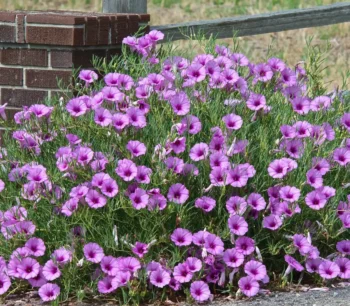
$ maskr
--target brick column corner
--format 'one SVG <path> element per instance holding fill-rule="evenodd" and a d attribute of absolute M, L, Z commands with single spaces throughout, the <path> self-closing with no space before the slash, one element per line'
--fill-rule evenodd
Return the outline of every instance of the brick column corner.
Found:
<path fill-rule="evenodd" d="M 111 56 L 120 53 L 121 43 L 124 37 L 134 34 L 142 26 L 147 26 L 145 31 L 148 31 L 148 23 L 151 17 L 147 14 L 110 14 L 55 11 L 44 12 L 36 11 L 0 11 L 0 105 L 7 103 L 10 111 L 24 105 L 29 105 L 41 102 L 57 92 L 58 88 L 57 84 L 59 79 L 65 85 L 69 85 L 72 79 L 72 68 L 92 68 L 91 60 L 94 56 L 111 58 Z"/>

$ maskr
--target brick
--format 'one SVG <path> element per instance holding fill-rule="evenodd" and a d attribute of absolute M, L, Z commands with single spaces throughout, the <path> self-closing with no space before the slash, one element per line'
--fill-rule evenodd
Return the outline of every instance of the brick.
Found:
<path fill-rule="evenodd" d="M 25 15 L 23 14 L 18 14 L 16 19 L 17 23 L 17 43 L 25 43 Z"/>
<path fill-rule="evenodd" d="M 73 59 L 72 50 L 65 51 L 61 50 L 51 50 L 51 66 L 54 68 L 72 68 L 73 66 Z"/>
<path fill-rule="evenodd" d="M 122 42 L 123 38 L 124 38 L 129 35 L 128 26 L 129 28 L 129 21 L 126 15 L 118 15 L 117 14 L 116 19 L 114 26 L 114 31 L 111 32 L 113 33 L 112 40 L 112 44 L 117 44 Z"/>
<path fill-rule="evenodd" d="M 15 31 L 15 26 L 9 25 L 0 25 L 0 44 L 1 42 L 10 43 L 15 42 L 16 38 Z"/>
<path fill-rule="evenodd" d="M 133 34 L 137 32 L 139 28 L 139 20 L 138 15 L 128 15 L 129 23 L 128 27 L 130 35 L 131 34 Z"/>
<path fill-rule="evenodd" d="M 60 14 L 28 14 L 27 19 L 27 23 L 48 24 L 69 25 L 78 25 L 85 24 L 85 20 L 84 16 L 76 16 L 68 14 L 69 15 L 64 15 L 64 12 L 60 12 Z"/>
<path fill-rule="evenodd" d="M 85 45 L 97 45 L 99 37 L 99 23 L 97 18 L 95 17 L 87 17 L 85 29 Z"/>
<path fill-rule="evenodd" d="M 143 23 L 151 22 L 150 21 L 151 18 L 150 14 L 141 14 L 137 15 L 139 16 L 139 21 Z"/>
<path fill-rule="evenodd" d="M 72 77 L 72 71 L 49 70 L 45 70 L 27 69 L 25 73 L 26 73 L 26 83 L 27 87 L 44 88 L 58 88 L 58 81 L 61 80 L 61 86 L 67 86 L 71 83 Z"/>
<path fill-rule="evenodd" d="M 27 24 L 26 31 L 26 43 L 39 44 L 55 45 L 70 46 L 80 46 L 84 44 L 84 28 L 63 28 L 51 27 L 29 26 Z"/>
<path fill-rule="evenodd" d="M 71 50 L 67 51 L 63 50 L 55 50 L 51 51 L 51 64 L 53 68 L 80 68 L 78 67 L 85 68 L 93 68 L 91 63 L 94 56 L 101 57 L 106 57 L 106 49 L 98 49 L 96 50 Z"/>
<path fill-rule="evenodd" d="M 2 49 L 0 55 L 0 63 L 4 65 L 15 65 L 28 66 L 47 67 L 48 63 L 48 54 L 47 50 L 41 49 Z"/>
<path fill-rule="evenodd" d="M 1 103 L 8 103 L 8 106 L 13 107 L 21 107 L 25 105 L 30 105 L 38 103 L 42 103 L 48 96 L 48 92 L 43 90 L 39 90 L 17 89 L 12 89 L 2 88 L 1 91 Z"/>
<path fill-rule="evenodd" d="M 16 18 L 16 13 L 14 12 L 0 11 L 0 22 L 15 22 Z"/>
<path fill-rule="evenodd" d="M 23 84 L 23 70 L 18 68 L 5 68 L 1 67 L 0 70 L 0 85 L 15 86 L 22 86 Z"/>
<path fill-rule="evenodd" d="M 109 38 L 110 22 L 110 18 L 106 16 L 104 16 L 99 18 L 99 36 L 98 45 L 105 45 L 109 44 Z"/>

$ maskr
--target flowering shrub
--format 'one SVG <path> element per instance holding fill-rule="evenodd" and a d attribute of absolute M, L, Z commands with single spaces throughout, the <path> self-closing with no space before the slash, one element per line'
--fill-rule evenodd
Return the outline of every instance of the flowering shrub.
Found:
<path fill-rule="evenodd" d="M 96 71 L 82 70 L 73 97 L 51 100 L 48 105 L 39 104 L 26 107 L 15 115 L 15 126 L 10 124 L 1 151 L 1 222 L 0 294 L 6 294 L 12 284 L 22 289 L 35 287 L 43 301 L 66 300 L 70 294 L 82 299 L 97 294 L 108 294 L 125 304 L 182 294 L 198 302 L 205 302 L 221 291 L 254 296 L 268 288 L 270 277 L 281 285 L 305 273 L 316 281 L 350 278 L 350 198 L 348 191 L 350 180 L 350 102 L 341 91 L 326 95 L 319 74 L 319 62 L 311 49 L 311 62 L 290 68 L 281 59 L 269 58 L 266 63 L 254 64 L 244 55 L 223 46 L 206 46 L 207 53 L 196 55 L 192 60 L 174 55 L 174 50 L 156 49 L 156 43 L 164 37 L 161 32 L 154 31 L 141 38 L 129 37 L 124 40 L 124 54 L 107 64 L 102 62 L 96 65 Z"/>

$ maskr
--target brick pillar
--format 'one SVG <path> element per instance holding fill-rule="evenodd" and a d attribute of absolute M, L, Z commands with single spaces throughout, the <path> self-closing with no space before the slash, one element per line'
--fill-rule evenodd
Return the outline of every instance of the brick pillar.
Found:
<path fill-rule="evenodd" d="M 49 12 L 38 12 L 18 11 L 8 12 L 0 11 L 0 104 L 8 103 L 9 110 L 23 106 L 41 102 L 46 98 L 50 98 L 58 89 L 57 80 L 66 86 L 72 81 L 72 68 L 92 68 L 91 62 L 94 55 L 108 58 L 120 52 L 122 38 L 134 34 L 140 26 L 147 25 L 150 19 L 148 14 L 105 14 L 55 11 Z"/>

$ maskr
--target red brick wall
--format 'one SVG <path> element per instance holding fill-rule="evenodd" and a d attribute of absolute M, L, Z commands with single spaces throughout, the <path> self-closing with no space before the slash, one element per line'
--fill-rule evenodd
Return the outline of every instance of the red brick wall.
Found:
<path fill-rule="evenodd" d="M 150 15 L 128 14 L 105 14 L 55 11 L 49 12 L 38 12 L 18 11 L 8 12 L 0 11 L 0 104 L 8 103 L 9 110 L 15 108 L 40 102 L 58 91 L 58 80 L 67 87 L 72 80 L 72 68 L 91 68 L 91 63 L 93 56 L 105 57 L 109 58 L 120 51 L 120 45 L 124 37 L 132 35 L 142 26 L 146 25 L 150 19 Z"/>

